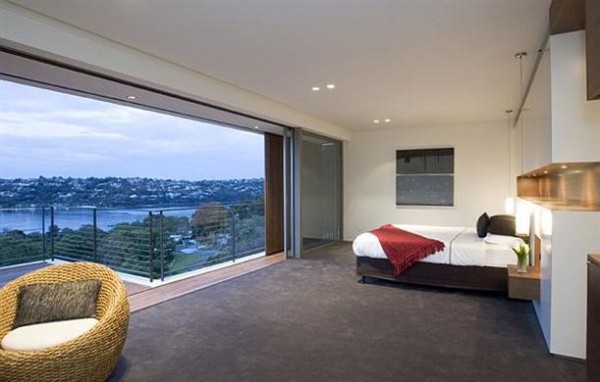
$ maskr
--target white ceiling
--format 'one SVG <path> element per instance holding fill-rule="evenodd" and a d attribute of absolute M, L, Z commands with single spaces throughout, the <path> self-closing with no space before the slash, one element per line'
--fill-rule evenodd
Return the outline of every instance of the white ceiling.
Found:
<path fill-rule="evenodd" d="M 456 124 L 505 119 L 505 109 L 517 109 L 520 99 L 519 61 L 513 55 L 520 50 L 530 54 L 524 62 L 525 74 L 529 73 L 544 32 L 550 0 L 406 0 L 386 1 L 334 0 L 324 1 L 259 0 L 221 1 L 162 0 L 102 0 L 86 1 L 60 0 L 13 0 L 16 4 L 147 53 L 265 96 L 345 128 L 360 130 L 388 127 L 411 127 Z M 336 85 L 336 90 L 311 91 L 312 86 L 323 86 L 330 82 Z M 372 119 L 391 118 L 391 123 L 374 125 Z"/>

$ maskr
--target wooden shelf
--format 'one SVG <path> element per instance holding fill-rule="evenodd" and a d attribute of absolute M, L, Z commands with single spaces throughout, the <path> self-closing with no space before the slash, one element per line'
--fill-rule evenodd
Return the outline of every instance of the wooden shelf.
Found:
<path fill-rule="evenodd" d="M 527 267 L 527 272 L 517 272 L 517 265 L 507 265 L 508 279 L 508 289 L 510 298 L 528 300 L 540 300 L 540 278 L 541 280 L 540 272 L 533 267 Z"/>
<path fill-rule="evenodd" d="M 585 5 L 586 11 L 586 54 L 587 86 L 587 100 L 596 100 L 600 99 L 600 2 L 596 0 L 587 0 Z"/>
<path fill-rule="evenodd" d="M 521 175 L 517 179 L 517 193 L 518 197 L 525 199 L 551 210 L 594 211 L 600 211 L 600 162 L 579 162 L 577 163 L 553 163 Z"/>

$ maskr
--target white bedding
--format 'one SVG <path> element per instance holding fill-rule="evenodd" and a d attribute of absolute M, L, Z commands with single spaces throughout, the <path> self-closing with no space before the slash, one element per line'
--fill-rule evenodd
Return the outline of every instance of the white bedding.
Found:
<path fill-rule="evenodd" d="M 445 246 L 444 250 L 424 258 L 422 262 L 468 266 L 479 266 L 504 267 L 508 264 L 516 264 L 517 259 L 511 247 L 519 242 L 523 242 L 520 238 L 494 235 L 483 238 L 478 238 L 475 228 L 410 225 L 393 225 L 398 228 L 444 242 Z M 379 241 L 375 235 L 366 232 L 359 235 L 353 242 L 353 249 L 356 256 L 365 257 L 387 259 Z"/>
<path fill-rule="evenodd" d="M 462 227 L 447 227 L 419 225 L 403 225 L 393 224 L 394 227 L 423 236 L 441 241 L 445 244 L 444 250 L 431 255 L 422 260 L 424 262 L 444 264 L 449 264 L 451 242 L 466 228 Z M 353 250 L 356 256 L 376 258 L 387 259 L 386 255 L 382 248 L 378 238 L 370 232 L 366 232 L 359 235 L 353 242 Z"/>
<path fill-rule="evenodd" d="M 487 237 L 482 238 L 478 237 L 475 228 L 467 228 L 451 243 L 450 264 L 454 265 L 475 266 L 506 267 L 507 264 L 516 264 L 517 258 L 511 248 L 518 243 L 523 242 L 520 238 L 505 236 L 501 236 L 491 243 L 487 242 Z M 497 237 L 500 235 L 493 235 Z"/>

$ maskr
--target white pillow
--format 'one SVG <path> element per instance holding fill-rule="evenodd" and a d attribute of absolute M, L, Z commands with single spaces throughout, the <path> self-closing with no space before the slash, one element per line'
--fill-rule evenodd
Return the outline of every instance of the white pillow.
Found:
<path fill-rule="evenodd" d="M 519 244 L 525 242 L 521 239 L 513 236 L 498 235 L 494 234 L 489 234 L 485 237 L 484 241 L 489 244 L 492 244 L 506 246 L 511 248 Z"/>
<path fill-rule="evenodd" d="M 0 346 L 6 351 L 27 352 L 42 350 L 53 347 L 74 339 L 87 332 L 99 322 L 96 318 L 85 318 L 83 319 L 78 319 L 50 322 L 21 326 L 9 332 L 0 342 Z"/>

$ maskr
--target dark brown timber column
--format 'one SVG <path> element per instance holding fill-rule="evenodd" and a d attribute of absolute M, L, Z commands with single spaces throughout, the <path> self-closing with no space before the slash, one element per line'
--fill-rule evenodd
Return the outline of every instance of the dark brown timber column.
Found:
<path fill-rule="evenodd" d="M 283 137 L 273 134 L 265 133 L 265 216 L 265 251 L 267 255 L 278 253 L 283 251 L 284 242 L 283 223 Z"/>

